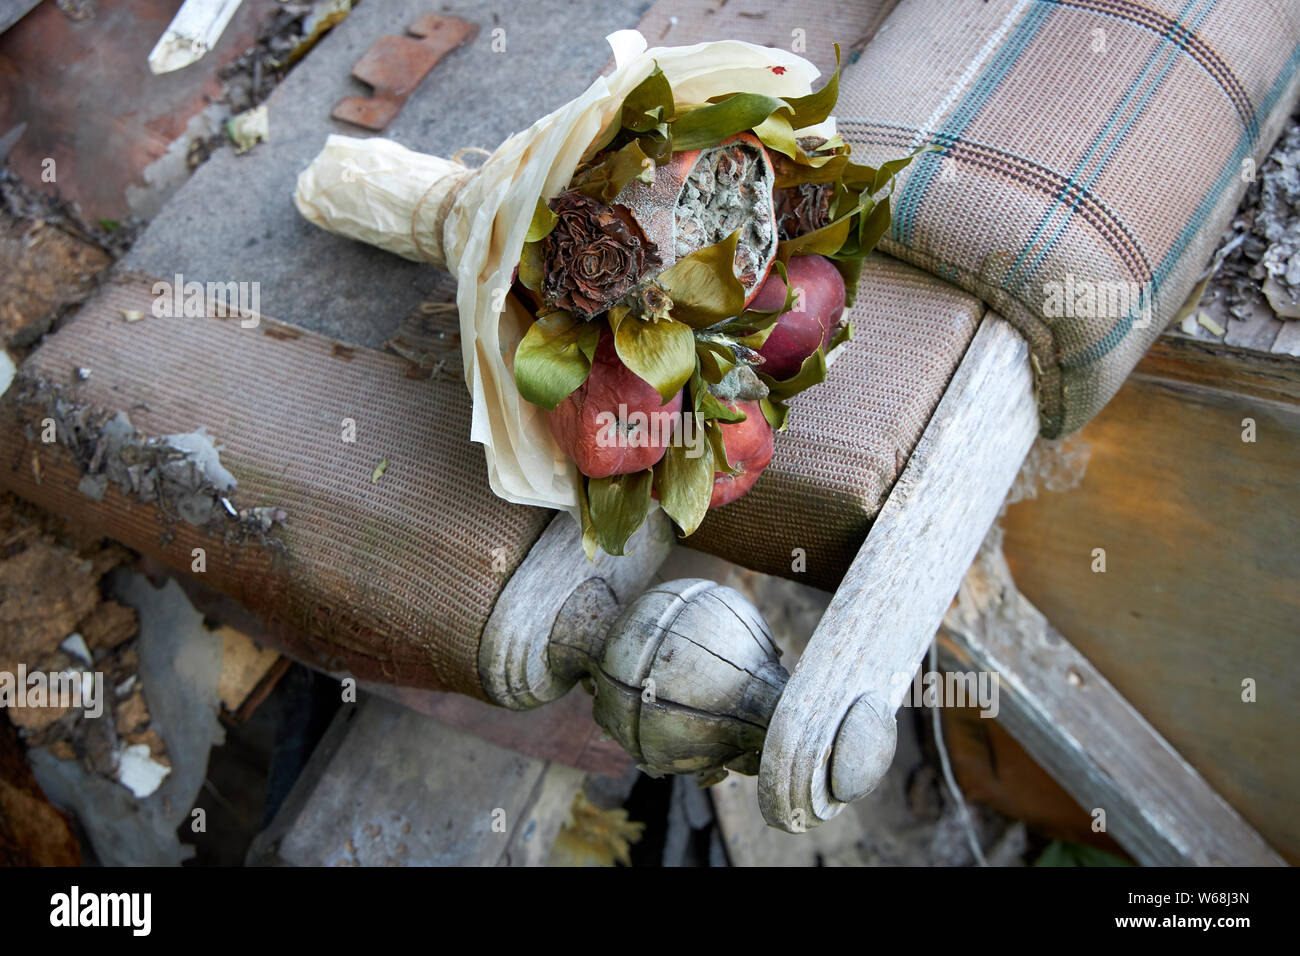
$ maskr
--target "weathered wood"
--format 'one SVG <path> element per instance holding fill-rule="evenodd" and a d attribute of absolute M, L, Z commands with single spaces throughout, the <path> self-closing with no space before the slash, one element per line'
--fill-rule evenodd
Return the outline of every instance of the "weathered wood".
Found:
<path fill-rule="evenodd" d="M 577 522 L 567 514 L 557 514 L 503 589 L 480 639 L 479 672 L 485 693 L 494 703 L 514 709 L 530 709 L 566 694 L 578 675 L 560 675 L 550 666 L 549 649 L 552 633 L 566 603 L 588 581 L 603 582 L 604 588 L 588 589 L 584 594 L 583 607 L 595 633 L 603 637 L 605 627 L 645 588 L 671 548 L 674 533 L 664 512 L 656 510 L 630 540 L 626 555 L 615 558 L 599 550 L 594 560 L 586 559 Z"/>
<path fill-rule="evenodd" d="M 1300 787 L 1300 761 L 1277 758 L 1294 749 L 1298 726 L 1294 694 L 1300 683 L 1300 658 L 1295 653 L 1296 622 L 1300 615 L 1296 570 L 1300 560 L 1300 511 L 1296 477 L 1300 472 L 1300 392 L 1292 400 L 1263 400 L 1256 395 L 1262 375 L 1277 383 L 1286 363 L 1300 383 L 1300 361 L 1263 356 L 1246 359 L 1233 349 L 1219 356 L 1197 349 L 1177 368 L 1162 359 L 1160 379 L 1146 359 L 1109 405 L 1073 440 L 1089 447 L 1088 467 L 1077 486 L 1064 493 L 1045 492 L 1007 508 L 1004 550 L 1020 590 L 1170 743 L 1283 857 L 1300 865 L 1300 820 L 1294 810 Z M 1244 680 L 1254 681 L 1255 701 L 1242 701 Z M 1095 549 L 1104 549 L 1105 571 L 1100 572 Z"/>
<path fill-rule="evenodd" d="M 941 649 L 945 669 L 990 672 L 999 676 L 998 718 L 1086 810 L 1104 810 L 1105 829 L 1138 861 L 1147 865 L 1284 865 L 1282 860 L 1078 651 L 1074 649 L 1015 587 L 1001 550 L 983 550 L 963 582 L 956 603 L 944 619 Z"/>
<path fill-rule="evenodd" d="M 5 32 L 29 12 L 38 5 L 39 0 L 0 0 L 0 33 Z"/>
<path fill-rule="evenodd" d="M 637 598 L 609 629 L 606 637 L 574 657 L 574 664 L 592 677 L 596 691 L 594 718 L 652 774 L 697 773 L 705 784 L 721 779 L 729 768 L 750 774 L 756 772 L 768 722 L 788 676 L 778 662 L 780 653 L 760 613 L 741 593 L 705 579 L 682 579 L 659 585 Z"/>
<path fill-rule="evenodd" d="M 844 799 L 869 790 L 894 746 L 894 715 L 943 616 L 1039 429 L 1026 343 L 1004 319 L 987 315 L 918 445 L 797 666 L 769 727 L 760 770 L 760 803 L 769 824 L 794 831 L 824 822 L 842 810 Z M 880 719 L 854 719 L 851 733 L 838 733 L 854 704 L 863 697 Z M 840 795 L 833 792 L 832 763 L 841 782 Z"/>
<path fill-rule="evenodd" d="M 254 843 L 249 862 L 313 866 L 398 865 L 539 865 L 544 861 L 585 775 L 578 771 L 515 753 L 389 702 L 373 698 L 341 710 L 271 826 Z"/>

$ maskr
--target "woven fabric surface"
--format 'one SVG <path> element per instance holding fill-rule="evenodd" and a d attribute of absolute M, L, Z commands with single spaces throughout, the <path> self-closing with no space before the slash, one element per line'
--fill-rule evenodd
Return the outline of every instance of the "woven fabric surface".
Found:
<path fill-rule="evenodd" d="M 1240 200 L 1254 168 L 1276 138 L 1300 91 L 1300 0 L 989 0 L 983 3 L 901 0 L 857 64 L 845 69 L 838 112 L 841 134 L 855 146 L 855 159 L 873 164 L 930 143 L 940 150 L 921 157 L 900 179 L 894 222 L 880 248 L 976 294 L 1020 328 L 1033 349 L 1044 435 L 1055 436 L 1080 428 L 1106 403 L 1190 292 Z"/>
<path fill-rule="evenodd" d="M 792 578 L 833 591 L 859 549 L 875 517 L 924 430 L 986 309 L 977 298 L 916 268 L 876 253 L 865 261 L 856 304 L 848 313 L 856 334 L 838 350 L 826 381 L 792 399 L 788 429 L 777 436 L 772 463 L 745 497 L 709 513 L 700 528 L 684 542 L 758 571 Z"/>
<path fill-rule="evenodd" d="M 288 518 L 263 538 L 203 531 L 109 487 L 102 505 L 78 491 L 81 470 L 68 452 L 38 438 L 45 404 L 6 399 L 2 407 L 4 484 L 22 496 L 79 521 L 102 522 L 102 532 L 186 574 L 193 570 L 193 548 L 206 549 L 206 570 L 194 578 L 227 594 L 268 621 L 269 629 L 305 661 L 328 671 L 349 671 L 360 679 L 482 695 L 477 672 L 478 639 L 501 587 L 554 515 L 548 511 L 509 504 L 491 493 L 480 448 L 468 441 L 470 406 L 461 377 L 408 378 L 409 363 L 395 356 L 340 346 L 323 337 L 264 319 L 257 328 L 242 328 L 236 319 L 152 317 L 151 279 L 129 277 L 106 286 L 71 322 L 30 357 L 11 396 L 34 379 L 59 386 L 63 399 L 94 413 L 124 411 L 144 438 L 187 433 L 203 426 L 219 443 L 222 464 L 239 480 L 231 499 L 235 508 L 282 507 Z M 127 324 L 122 312 L 143 312 L 145 319 Z M 345 441 L 348 419 L 355 423 L 355 442 Z M 84 382 L 75 373 L 80 367 L 91 372 Z"/>

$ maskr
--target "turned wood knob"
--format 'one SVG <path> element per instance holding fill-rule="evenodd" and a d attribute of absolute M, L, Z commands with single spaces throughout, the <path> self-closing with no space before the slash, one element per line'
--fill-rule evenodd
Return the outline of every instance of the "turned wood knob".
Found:
<path fill-rule="evenodd" d="M 584 620 L 599 621 L 599 617 L 580 609 L 551 637 L 550 664 L 563 681 L 585 676 L 595 695 L 593 714 L 599 725 L 633 755 L 641 769 L 652 775 L 696 773 L 706 785 L 724 778 L 728 770 L 756 774 L 768 722 L 789 675 L 778 661 L 780 653 L 759 611 L 740 593 L 706 579 L 683 579 L 656 586 L 637 597 L 600 636 L 575 624 Z M 599 597 L 575 594 L 569 605 Z"/>
<path fill-rule="evenodd" d="M 883 778 L 893 761 L 897 744 L 897 722 L 893 708 L 874 694 L 867 693 L 859 697 L 851 706 L 835 736 L 830 765 L 830 784 L 833 797 L 843 803 L 849 803 L 871 793 Z"/>
<path fill-rule="evenodd" d="M 582 554 L 577 523 L 564 516 L 549 527 L 526 562 L 505 587 L 480 642 L 479 670 L 488 699 L 512 709 L 529 709 L 559 698 L 581 680 L 594 695 L 593 714 L 600 726 L 632 754 L 643 770 L 653 775 L 694 773 L 706 784 L 724 778 L 728 770 L 756 774 L 769 723 L 789 676 L 778 662 L 780 651 L 759 611 L 741 593 L 708 580 L 684 578 L 642 590 L 676 539 L 668 519 L 658 512 L 633 536 L 627 557 L 611 558 L 599 553 L 593 563 Z M 565 589 L 556 583 L 576 579 L 578 583 Z"/>

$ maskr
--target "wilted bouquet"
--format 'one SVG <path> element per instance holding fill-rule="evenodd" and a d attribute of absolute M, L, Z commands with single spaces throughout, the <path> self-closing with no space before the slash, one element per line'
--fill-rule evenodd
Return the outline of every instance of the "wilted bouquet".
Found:
<path fill-rule="evenodd" d="M 328 229 L 455 271 L 466 377 L 475 406 L 471 438 L 484 444 L 492 489 L 511 501 L 570 509 L 582 522 L 584 547 L 619 554 L 657 500 L 685 535 L 695 531 L 708 509 L 744 495 L 773 457 L 773 433 L 785 428 L 788 398 L 825 379 L 830 352 L 852 334 L 841 315 L 853 300 L 863 259 L 890 225 L 888 186 L 911 156 L 874 168 L 853 163 L 830 118 L 838 95 L 838 70 L 820 90 L 812 91 L 816 69 L 795 54 L 731 40 L 650 51 L 635 30 L 610 35 L 617 68 L 577 98 L 505 142 L 476 171 L 378 139 L 335 137 L 300 178 L 295 199 L 304 216 Z"/>
<path fill-rule="evenodd" d="M 624 98 L 617 123 L 607 128 L 561 194 L 536 205 L 511 293 L 529 303 L 535 319 L 514 354 L 514 377 L 523 398 L 547 410 L 550 432 L 581 473 L 578 499 L 585 546 L 619 554 L 657 500 L 685 535 L 695 531 L 709 508 L 726 504 L 748 491 L 773 456 L 773 432 L 785 429 L 788 398 L 826 378 L 828 353 L 853 333 L 841 316 L 854 297 L 862 261 L 891 222 L 886 186 L 908 158 L 875 169 L 850 162 L 850 149 L 827 123 L 838 96 L 838 69 L 821 90 L 796 98 L 735 91 L 700 103 L 680 103 L 658 66 Z"/>

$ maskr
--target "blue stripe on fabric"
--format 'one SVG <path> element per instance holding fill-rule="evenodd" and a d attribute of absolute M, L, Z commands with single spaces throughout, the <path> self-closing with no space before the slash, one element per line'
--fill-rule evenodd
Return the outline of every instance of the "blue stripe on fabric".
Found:
<path fill-rule="evenodd" d="M 1011 70 L 1053 12 L 1051 5 L 1033 6 L 1014 28 L 1010 36 L 999 48 L 992 61 L 942 128 L 941 135 L 957 138 L 962 135 Z M 930 185 L 937 175 L 942 159 L 942 153 L 926 153 L 918 162 L 897 201 L 891 230 L 894 239 L 905 244 L 912 242 L 917 214 Z"/>
<path fill-rule="evenodd" d="M 1184 229 L 1154 272 L 1151 285 L 1153 297 L 1177 267 L 1188 248 L 1207 223 L 1212 212 L 1222 199 L 1228 185 L 1240 172 L 1242 162 L 1252 153 L 1258 139 L 1258 133 L 1251 135 L 1247 130 L 1242 135 L 1231 159 L 1225 166 Z M 1137 310 L 1130 310 L 1106 336 L 1084 350 L 1077 356 L 1062 362 L 1062 368 L 1073 370 L 1084 367 L 1102 358 L 1119 345 L 1131 330 Z M 1271 113 L 1300 67 L 1300 45 L 1297 45 L 1269 92 L 1257 110 L 1257 114 L 1266 117 Z"/>
<path fill-rule="evenodd" d="M 1189 0 L 1173 25 L 1150 55 L 1140 74 L 1132 81 L 1124 97 L 1112 110 L 1106 125 L 1096 134 L 1088 151 L 1078 164 L 1053 204 L 1043 215 L 1034 233 L 1025 244 L 1000 286 L 1004 290 L 1010 290 L 1043 233 L 1055 219 L 1072 187 L 1075 195 L 1052 236 L 1039 250 L 1031 263 L 1025 269 L 1019 284 L 1025 284 L 1059 241 L 1082 202 L 1084 194 L 1104 171 L 1128 133 L 1177 61 L 1178 53 L 1183 47 L 1181 41 L 1170 50 L 1170 42 L 1176 34 L 1180 36 L 1195 30 L 1215 6 L 1218 0 Z M 1165 58 L 1164 65 L 1098 161 L 1097 166 L 1082 185 L 1077 182 L 1144 86 L 1153 68 L 1161 57 Z M 1208 2 L 1209 6 L 1203 9 L 1189 28 L 1183 27 L 1183 20 L 1193 8 Z"/>

